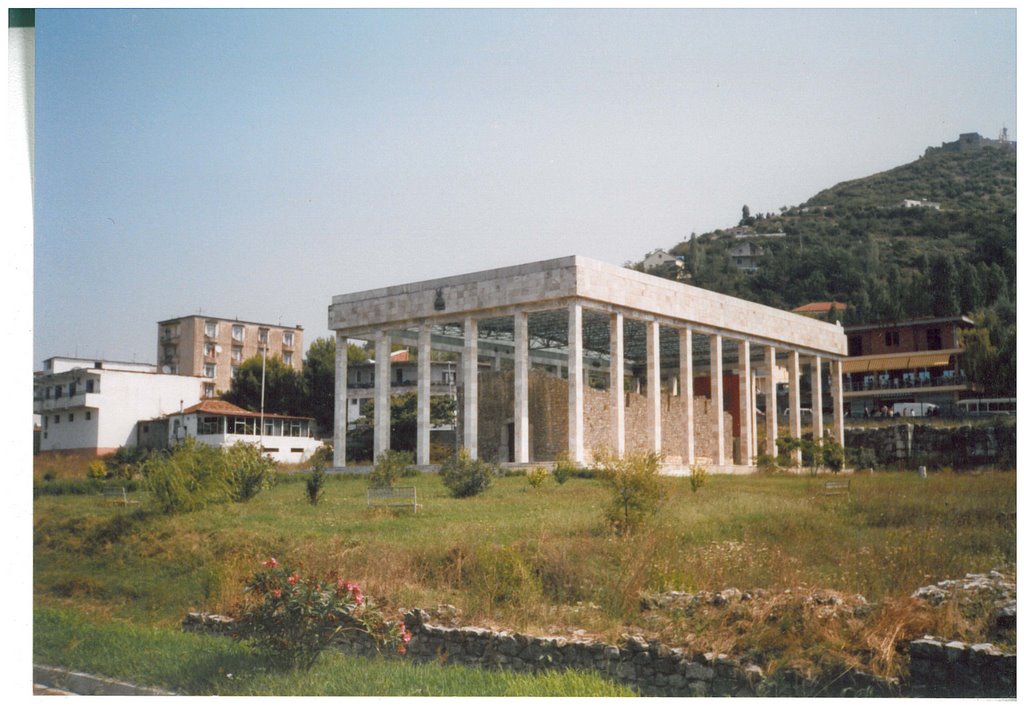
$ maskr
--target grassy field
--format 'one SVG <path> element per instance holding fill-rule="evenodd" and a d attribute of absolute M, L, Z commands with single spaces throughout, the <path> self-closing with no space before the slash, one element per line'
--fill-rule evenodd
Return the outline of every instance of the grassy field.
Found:
<path fill-rule="evenodd" d="M 988 630 L 984 619 L 966 609 L 931 610 L 910 602 L 909 594 L 921 585 L 994 569 L 1015 572 L 1015 472 L 997 471 L 973 475 L 888 473 L 854 476 L 850 496 L 824 497 L 819 494 L 824 477 L 714 476 L 694 495 L 686 479 L 667 479 L 662 508 L 647 527 L 628 538 L 613 535 L 602 517 L 608 495 L 596 480 L 575 479 L 532 489 L 523 477 L 503 477 L 481 497 L 450 499 L 434 474 L 412 478 L 424 507 L 417 513 L 366 509 L 363 479 L 332 477 L 320 506 L 307 505 L 300 476 L 286 479 L 249 502 L 221 505 L 188 515 L 162 516 L 146 509 L 107 508 L 98 495 L 39 495 L 34 508 L 34 586 L 37 609 L 70 608 L 92 620 L 120 619 L 158 630 L 174 628 L 189 609 L 231 613 L 240 601 L 243 582 L 262 558 L 273 556 L 310 574 L 337 575 L 357 581 L 388 610 L 452 604 L 461 610 L 461 622 L 546 634 L 585 630 L 588 636 L 609 639 L 631 630 L 689 648 L 752 655 L 769 667 L 805 663 L 818 667 L 862 667 L 892 674 L 900 672 L 899 643 L 925 632 L 981 640 Z M 713 592 L 731 587 L 764 590 L 764 602 L 691 614 L 642 612 L 641 596 L 669 590 Z M 842 598 L 860 594 L 874 604 L 867 618 L 820 618 L 798 600 L 817 590 L 830 590 Z"/>

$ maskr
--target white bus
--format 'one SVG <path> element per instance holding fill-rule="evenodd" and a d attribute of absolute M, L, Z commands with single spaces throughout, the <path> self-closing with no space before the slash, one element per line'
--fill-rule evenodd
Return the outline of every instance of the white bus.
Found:
<path fill-rule="evenodd" d="M 983 398 L 979 399 L 963 399 L 957 402 L 958 409 L 961 414 L 972 416 L 1007 415 L 1015 415 L 1016 411 L 1015 398 Z"/>

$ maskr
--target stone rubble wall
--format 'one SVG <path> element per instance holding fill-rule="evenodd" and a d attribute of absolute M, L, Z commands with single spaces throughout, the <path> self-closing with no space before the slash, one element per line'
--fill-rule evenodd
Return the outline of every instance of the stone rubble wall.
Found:
<path fill-rule="evenodd" d="M 1016 456 L 1016 430 L 1014 426 L 963 426 L 952 428 L 910 423 L 902 423 L 879 428 L 847 427 L 844 432 L 846 448 L 863 448 L 873 450 L 880 465 L 914 466 L 919 465 L 947 465 L 955 467 L 998 464 L 1013 464 Z"/>
<path fill-rule="evenodd" d="M 945 642 L 930 635 L 910 643 L 910 690 L 914 697 L 1016 697 L 1016 654 L 1005 654 L 990 643 L 968 645 L 958 641 Z"/>

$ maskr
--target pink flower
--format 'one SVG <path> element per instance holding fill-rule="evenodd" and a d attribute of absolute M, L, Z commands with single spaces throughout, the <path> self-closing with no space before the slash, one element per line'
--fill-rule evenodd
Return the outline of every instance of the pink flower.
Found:
<path fill-rule="evenodd" d="M 277 562 L 276 558 L 271 557 L 271 558 L 261 563 L 265 567 L 274 568 L 278 566 L 278 562 Z"/>
<path fill-rule="evenodd" d="M 300 580 L 300 577 L 297 571 L 290 576 L 287 578 L 289 584 L 293 585 Z"/>
<path fill-rule="evenodd" d="M 406 654 L 407 651 L 405 646 L 400 644 L 397 648 L 397 652 L 402 655 Z"/>
<path fill-rule="evenodd" d="M 401 639 L 403 643 L 409 643 L 411 639 L 411 633 L 406 627 L 403 622 L 399 622 L 397 626 L 399 633 Z"/>
<path fill-rule="evenodd" d="M 282 590 L 280 589 L 274 589 L 271 593 L 272 596 L 276 599 L 280 599 L 282 595 Z"/>
<path fill-rule="evenodd" d="M 356 605 L 362 605 L 364 601 L 364 597 L 359 586 L 353 583 L 344 581 L 343 579 L 339 579 L 337 584 L 339 591 L 344 590 L 351 595 Z"/>

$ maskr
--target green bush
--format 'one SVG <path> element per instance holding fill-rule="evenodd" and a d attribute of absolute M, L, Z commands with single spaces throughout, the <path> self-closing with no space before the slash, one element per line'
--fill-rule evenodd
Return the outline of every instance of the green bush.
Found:
<path fill-rule="evenodd" d="M 576 465 L 574 461 L 570 459 L 567 453 L 563 452 L 557 455 L 553 472 L 553 477 L 559 485 L 564 484 L 574 473 L 576 469 Z"/>
<path fill-rule="evenodd" d="M 842 471 L 845 461 L 845 457 L 843 447 L 835 440 L 830 438 L 822 441 L 821 444 L 823 463 L 828 469 L 837 474 Z"/>
<path fill-rule="evenodd" d="M 314 467 L 318 465 L 326 468 L 333 466 L 333 446 L 329 444 L 324 444 L 317 448 L 317 449 L 307 462 L 310 465 Z"/>
<path fill-rule="evenodd" d="M 279 566 L 277 560 L 272 558 L 262 563 L 262 567 L 247 583 L 245 591 L 250 597 L 239 624 L 240 635 L 268 655 L 276 664 L 289 668 L 309 669 L 325 648 L 341 633 L 361 633 L 373 638 L 378 647 L 393 647 L 403 655 L 411 638 L 403 623 L 387 623 L 371 598 L 365 597 L 358 585 L 339 578 L 334 582 L 305 577 L 298 572 Z"/>
<path fill-rule="evenodd" d="M 274 484 L 277 465 L 273 460 L 262 454 L 257 445 L 239 442 L 221 451 L 226 460 L 227 480 L 230 490 L 230 496 L 233 501 L 242 502 L 249 500 L 262 490 L 270 487 Z"/>
<path fill-rule="evenodd" d="M 322 467 L 318 465 L 314 469 L 313 473 L 307 479 L 305 485 L 306 497 L 309 504 L 316 506 L 322 498 L 326 481 L 326 475 Z"/>
<path fill-rule="evenodd" d="M 824 461 L 824 449 L 821 441 L 815 441 L 808 438 L 799 440 L 801 455 L 801 463 L 802 467 L 809 468 L 811 476 L 816 476 Z"/>
<path fill-rule="evenodd" d="M 623 534 L 633 531 L 643 524 L 656 509 L 663 496 L 663 483 L 660 477 L 661 456 L 653 452 L 639 452 L 629 453 L 619 459 L 601 451 L 595 458 L 603 484 L 611 491 L 611 499 L 605 516 L 617 533 Z"/>
<path fill-rule="evenodd" d="M 491 485 L 496 472 L 493 466 L 481 460 L 471 460 L 468 451 L 461 449 L 441 466 L 440 475 L 443 483 L 453 497 L 462 498 L 476 495 L 481 493 Z"/>
<path fill-rule="evenodd" d="M 801 440 L 787 435 L 778 437 L 776 443 L 778 451 L 777 461 L 779 466 L 786 468 L 793 467 L 796 463 L 796 459 L 793 453 L 801 448 Z"/>
<path fill-rule="evenodd" d="M 531 487 L 538 488 L 545 482 L 549 474 L 546 468 L 538 466 L 529 470 L 526 476 Z"/>
<path fill-rule="evenodd" d="M 153 450 L 121 446 L 107 459 L 108 477 L 126 480 L 133 480 L 139 475 L 144 462 L 156 454 Z"/>
<path fill-rule="evenodd" d="M 706 484 L 708 477 L 708 473 L 706 469 L 701 466 L 695 465 L 690 467 L 690 476 L 689 480 L 692 491 L 695 493 Z"/>
<path fill-rule="evenodd" d="M 874 450 L 870 448 L 850 448 L 846 450 L 846 459 L 853 468 L 857 470 L 875 469 L 878 465 L 876 454 Z"/>
<path fill-rule="evenodd" d="M 225 456 L 217 449 L 197 442 L 189 438 L 172 450 L 169 455 L 151 458 L 143 464 L 142 469 L 146 487 L 150 492 L 153 503 L 159 511 L 170 514 L 195 511 L 211 504 L 227 501 L 231 495 Z"/>
<path fill-rule="evenodd" d="M 405 473 L 414 463 L 413 455 L 409 452 L 403 451 L 386 450 L 378 456 L 377 460 L 368 477 L 368 483 L 370 488 L 392 488 L 400 477 L 409 477 Z"/>
<path fill-rule="evenodd" d="M 87 471 L 87 476 L 89 479 L 100 480 L 108 478 L 108 472 L 106 464 L 101 460 L 94 460 L 89 463 Z"/>
<path fill-rule="evenodd" d="M 48 482 L 52 482 L 58 478 L 58 473 L 54 468 L 49 468 L 44 472 L 42 477 L 44 481 Z"/>

